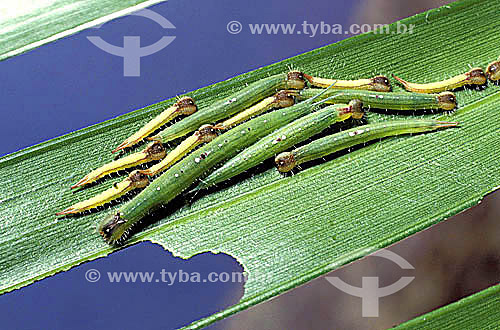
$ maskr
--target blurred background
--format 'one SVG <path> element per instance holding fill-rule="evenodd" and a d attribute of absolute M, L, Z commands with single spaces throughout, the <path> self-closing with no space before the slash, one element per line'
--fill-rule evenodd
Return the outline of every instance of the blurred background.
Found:
<path fill-rule="evenodd" d="M 165 50 L 141 59 L 141 77 L 123 77 L 123 59 L 101 51 L 88 41 L 87 36 L 99 36 L 111 44 L 122 45 L 124 35 L 140 36 L 142 46 L 154 43 L 166 32 L 155 23 L 137 16 L 127 16 L 38 48 L 22 55 L 0 62 L 0 104 L 4 118 L 0 123 L 0 156 L 26 147 L 148 105 L 343 39 L 351 35 L 318 34 L 314 36 L 273 34 L 254 35 L 244 29 L 239 35 L 227 32 L 228 21 L 237 20 L 243 24 L 274 23 L 303 24 L 301 22 L 351 25 L 388 23 L 450 2 L 429 0 L 416 2 L 383 0 L 331 1 L 307 1 L 290 0 L 285 3 L 260 0 L 250 2 L 223 0 L 214 1 L 172 0 L 149 8 L 169 19 L 176 28 L 168 33 L 177 37 Z M 339 277 L 351 285 L 360 286 L 363 276 L 380 276 L 380 286 L 390 285 L 402 276 L 415 276 L 415 280 L 402 291 L 380 300 L 380 316 L 376 318 L 361 318 L 361 300 L 337 289 L 321 277 L 267 302 L 251 308 L 208 327 L 217 329 L 385 329 L 499 282 L 500 276 L 500 226 L 498 220 L 500 208 L 500 191 L 486 197 L 481 204 L 390 247 L 414 266 L 414 270 L 402 270 L 391 262 L 380 258 L 368 257 L 326 275 Z M 171 286 L 155 283 L 88 283 L 84 277 L 89 268 L 101 271 L 195 271 L 205 274 L 212 272 L 242 272 L 242 267 L 229 255 L 204 253 L 186 261 L 175 257 L 155 244 L 141 243 L 0 297 L 0 315 L 9 329 L 100 329 L 149 328 L 174 329 L 237 303 L 243 293 L 243 283 L 180 283 Z"/>

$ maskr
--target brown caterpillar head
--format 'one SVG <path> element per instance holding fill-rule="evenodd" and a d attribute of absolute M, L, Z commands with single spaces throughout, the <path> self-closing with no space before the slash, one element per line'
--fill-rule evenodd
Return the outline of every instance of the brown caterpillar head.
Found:
<path fill-rule="evenodd" d="M 184 115 L 190 115 L 197 111 L 197 107 L 194 101 L 191 97 L 183 97 L 177 101 L 175 105 L 178 109 L 177 111 L 181 114 Z"/>
<path fill-rule="evenodd" d="M 303 89 L 305 86 L 304 74 L 302 72 L 298 71 L 290 71 L 287 75 L 287 88 L 296 89 Z"/>
<path fill-rule="evenodd" d="M 294 105 L 295 101 L 294 100 L 293 94 L 288 91 L 282 90 L 275 94 L 273 103 L 277 106 L 275 107 L 283 108 L 288 107 Z"/>
<path fill-rule="evenodd" d="M 288 172 L 292 170 L 296 165 L 296 162 L 292 153 L 290 152 L 282 152 L 275 157 L 275 163 L 277 168 L 279 172 Z"/>
<path fill-rule="evenodd" d="M 455 95 L 451 92 L 442 92 L 437 95 L 438 104 L 439 108 L 440 108 L 444 110 L 454 110 L 457 105 L 457 103 Z"/>
<path fill-rule="evenodd" d="M 101 235 L 108 244 L 114 244 L 121 239 L 125 231 L 124 226 L 123 226 L 127 221 L 121 217 L 120 211 L 107 216 L 99 225 L 98 230 Z"/>
<path fill-rule="evenodd" d="M 349 104 L 350 110 L 352 114 L 352 118 L 355 119 L 362 119 L 364 115 L 363 106 L 363 102 L 357 99 L 354 99 L 349 102 Z"/>
<path fill-rule="evenodd" d="M 500 80 L 500 60 L 490 63 L 486 69 L 486 74 L 491 81 L 496 81 Z"/>
<path fill-rule="evenodd" d="M 216 136 L 217 138 L 217 129 L 212 125 L 207 125 L 202 125 L 195 134 L 197 135 L 199 140 L 205 143 L 212 141 Z"/>
<path fill-rule="evenodd" d="M 485 73 L 482 68 L 473 68 L 466 73 L 467 79 L 471 84 L 481 85 L 485 84 L 487 79 Z"/>
<path fill-rule="evenodd" d="M 149 183 L 149 181 L 148 176 L 141 171 L 137 170 L 135 170 L 129 174 L 128 179 L 131 183 L 134 189 L 141 188 L 145 188 Z"/>
<path fill-rule="evenodd" d="M 387 77 L 381 75 L 379 76 L 372 77 L 371 80 L 372 87 L 374 91 L 385 92 L 390 92 L 392 89 L 391 83 Z"/>
<path fill-rule="evenodd" d="M 156 141 L 148 145 L 148 147 L 143 152 L 147 153 L 152 160 L 159 160 L 164 158 L 166 154 L 166 151 L 162 143 L 158 141 Z"/>

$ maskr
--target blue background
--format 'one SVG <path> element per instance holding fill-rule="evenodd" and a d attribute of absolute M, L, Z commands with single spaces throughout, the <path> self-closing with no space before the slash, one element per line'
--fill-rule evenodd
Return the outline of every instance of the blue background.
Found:
<path fill-rule="evenodd" d="M 150 8 L 166 18 L 176 26 L 175 30 L 164 30 L 154 22 L 144 18 L 133 16 L 123 17 L 107 23 L 99 29 L 90 29 L 4 61 L 0 63 L 0 107 L 3 113 L 0 132 L 0 156 L 23 148 L 114 117 L 127 112 L 234 76 L 345 38 L 345 35 L 252 35 L 248 28 L 248 23 L 287 23 L 301 25 L 304 20 L 311 23 L 348 24 L 353 8 L 360 1 L 288 1 L 284 2 L 256 1 L 251 2 L 222 0 L 214 1 L 172 0 Z M 134 329 L 177 328 L 236 303 L 243 293 L 243 283 L 180 283 L 170 286 L 163 283 L 140 284 L 112 283 L 102 278 L 97 284 L 85 281 L 85 272 L 92 268 L 98 269 L 104 277 L 106 271 L 178 271 L 207 273 L 212 271 L 223 272 L 243 271 L 241 267 L 233 258 L 226 255 L 201 254 L 186 261 L 176 258 L 156 245 L 143 243 L 115 253 L 106 258 L 91 262 L 0 297 L 0 313 L 4 326 L 9 329 Z M 86 37 L 96 35 L 117 46 L 123 45 L 123 36 L 140 36 L 142 45 L 152 44 L 165 34 L 177 36 L 175 40 L 162 51 L 141 59 L 141 77 L 123 77 L 123 59 L 106 53 L 91 44 Z M 226 24 L 234 19 L 243 23 L 243 31 L 235 36 L 227 32 Z M 224 328 L 223 320 L 209 328 L 214 329 Z"/>

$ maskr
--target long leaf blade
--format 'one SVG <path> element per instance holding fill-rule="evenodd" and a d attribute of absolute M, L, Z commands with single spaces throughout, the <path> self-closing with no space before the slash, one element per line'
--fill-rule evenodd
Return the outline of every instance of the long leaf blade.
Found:
<path fill-rule="evenodd" d="M 84 1 L 62 0 L 24 3 L 20 5 L 18 0 L 4 0 L 0 5 L 0 10 L 2 17 L 0 24 L 0 60 L 11 57 L 56 40 L 110 20 L 166 0 L 99 0 Z"/>
<path fill-rule="evenodd" d="M 198 328 L 292 288 L 379 248 L 395 242 L 478 203 L 484 195 L 500 186 L 499 158 L 500 88 L 491 84 L 485 91 L 464 90 L 457 93 L 461 109 L 445 119 L 461 121 L 461 128 L 423 135 L 386 140 L 306 170 L 291 178 L 282 178 L 272 169 L 238 182 L 234 185 L 203 197 L 190 206 L 168 205 L 174 212 L 134 237 L 130 244 L 142 240 L 158 242 L 179 256 L 186 258 L 205 251 L 228 253 L 238 259 L 249 274 L 244 296 L 238 304 L 191 325 L 190 328 Z M 105 212 L 68 220 L 56 221 L 53 213 L 76 201 L 94 195 L 120 179 L 116 178 L 76 194 L 71 193 L 67 187 L 90 170 L 111 159 L 110 149 L 161 110 L 161 103 L 41 144 L 4 157 L 0 161 L 0 175 L 8 181 L 0 187 L 0 221 L 3 229 L 0 244 L 3 258 L 1 266 L 1 292 L 7 292 L 111 252 L 96 233 L 95 225 Z M 290 65 L 321 76 L 359 77 L 393 73 L 429 81 L 446 78 L 467 70 L 468 66 L 484 66 L 498 56 L 496 46 L 500 33 L 496 27 L 495 13 L 500 9 L 499 3 L 467 0 L 404 20 L 405 24 L 415 24 L 414 34 L 364 35 L 343 41 L 191 93 L 202 107 L 248 83 L 274 73 L 286 71 Z M 369 122 L 394 118 L 384 114 L 370 113 Z M 480 13 L 481 21 L 475 19 Z"/>
<path fill-rule="evenodd" d="M 500 323 L 498 312 L 500 308 L 500 285 L 496 285 L 472 295 L 428 313 L 422 315 L 395 328 L 396 329 L 440 329 L 444 330 L 451 329 L 497 329 Z"/>

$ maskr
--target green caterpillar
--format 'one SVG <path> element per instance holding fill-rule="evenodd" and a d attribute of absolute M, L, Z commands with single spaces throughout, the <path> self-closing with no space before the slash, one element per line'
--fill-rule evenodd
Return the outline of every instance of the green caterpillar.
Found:
<path fill-rule="evenodd" d="M 451 92 L 444 92 L 437 94 L 410 93 L 406 92 L 393 93 L 359 90 L 342 90 L 328 89 L 327 92 L 321 95 L 320 99 L 328 99 L 327 103 L 346 103 L 354 99 L 358 99 L 366 106 L 382 109 L 403 110 L 435 109 L 452 110 L 457 106 L 455 95 Z M 299 95 L 299 99 L 307 99 L 318 94 L 318 89 L 303 89 Z"/>
<path fill-rule="evenodd" d="M 360 144 L 390 136 L 426 132 L 444 128 L 457 126 L 458 122 L 450 122 L 431 120 L 412 120 L 404 121 L 401 120 L 397 121 L 389 121 L 361 126 L 320 138 L 308 144 L 288 152 L 281 153 L 275 157 L 276 168 L 281 172 L 288 172 L 300 164 L 317 159 L 344 149 Z"/>

